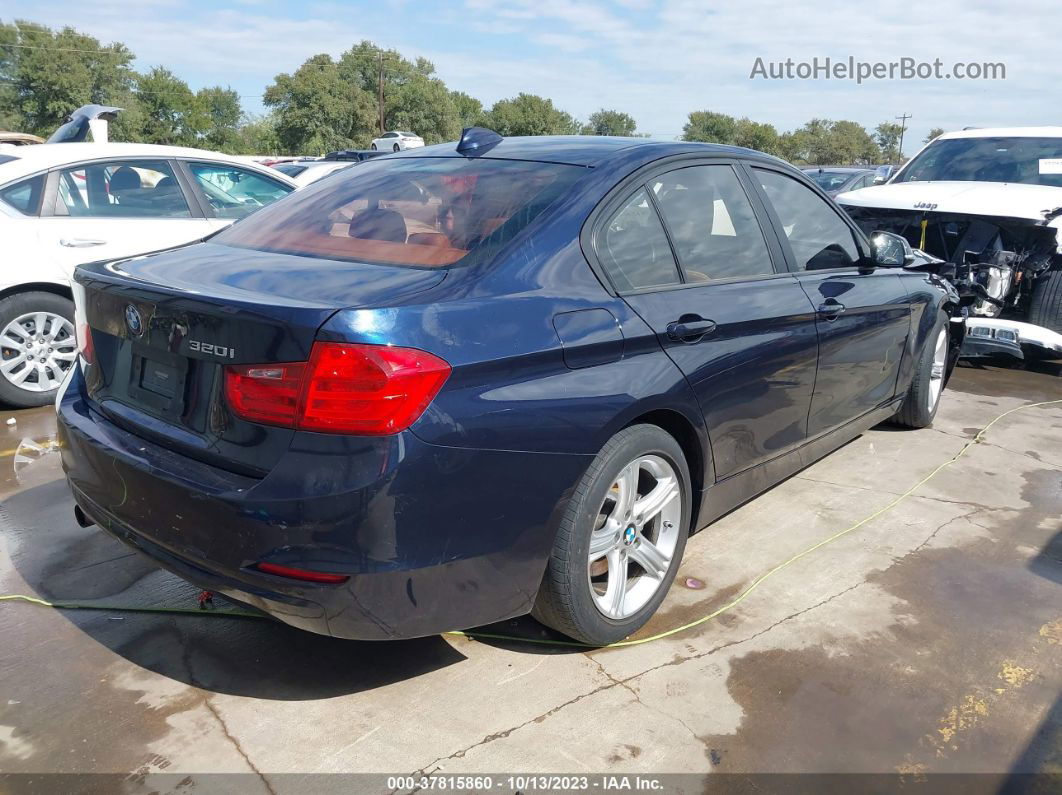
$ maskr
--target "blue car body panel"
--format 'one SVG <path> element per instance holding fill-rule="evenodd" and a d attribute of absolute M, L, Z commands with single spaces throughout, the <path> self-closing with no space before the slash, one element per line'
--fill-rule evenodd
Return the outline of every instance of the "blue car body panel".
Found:
<path fill-rule="evenodd" d="M 929 274 L 880 269 L 863 273 L 795 273 L 777 239 L 769 240 L 773 276 L 621 297 L 602 276 L 585 244 L 595 211 L 642 170 L 698 157 L 779 165 L 774 159 L 732 147 L 576 137 L 505 139 L 487 154 L 492 158 L 563 163 L 587 169 L 576 186 L 515 237 L 496 258 L 467 266 L 431 269 L 339 262 L 225 246 L 214 242 L 77 270 L 98 362 L 75 373 L 58 407 L 63 464 L 78 505 L 103 528 L 199 586 L 229 595 L 306 629 L 344 637 L 386 639 L 475 626 L 528 612 L 534 602 L 558 524 L 579 481 L 608 438 L 635 421 L 652 421 L 675 435 L 687 456 L 695 489 L 693 531 L 892 413 L 911 380 L 914 360 L 942 307 L 955 300 L 944 283 Z M 443 358 L 453 369 L 443 389 L 409 430 L 383 437 L 345 436 L 261 425 L 231 416 L 221 395 L 224 365 L 305 360 L 314 341 L 397 345 Z M 709 343 L 674 342 L 663 331 L 676 317 L 677 300 L 718 323 Z M 252 569 L 258 561 L 351 575 L 342 586 L 298 582 Z M 129 361 L 155 362 L 182 378 L 176 389 L 146 384 Z M 817 301 L 844 293 L 854 310 L 836 323 L 816 316 Z M 458 156 L 449 145 L 413 150 L 373 161 Z M 146 333 L 135 339 L 123 325 L 123 309 L 131 304 L 146 319 Z M 189 350 L 188 338 L 219 347 Z"/>

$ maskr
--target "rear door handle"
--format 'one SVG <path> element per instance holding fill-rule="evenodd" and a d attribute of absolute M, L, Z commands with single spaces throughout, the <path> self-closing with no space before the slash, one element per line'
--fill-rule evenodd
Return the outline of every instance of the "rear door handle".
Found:
<path fill-rule="evenodd" d="M 845 306 L 833 298 L 827 298 L 823 303 L 818 306 L 817 312 L 828 320 L 834 320 L 845 311 Z"/>
<path fill-rule="evenodd" d="M 102 245 L 105 245 L 107 241 L 95 239 L 65 238 L 59 241 L 62 246 L 73 248 L 84 248 Z"/>
<path fill-rule="evenodd" d="M 683 315 L 679 320 L 668 324 L 667 329 L 667 336 L 672 340 L 690 343 L 696 342 L 716 329 L 717 325 L 714 321 L 702 318 L 697 315 Z"/>

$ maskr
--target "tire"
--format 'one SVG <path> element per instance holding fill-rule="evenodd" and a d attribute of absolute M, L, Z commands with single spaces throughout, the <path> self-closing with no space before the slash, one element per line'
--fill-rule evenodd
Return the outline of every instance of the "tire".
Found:
<path fill-rule="evenodd" d="M 0 301 L 0 401 L 18 408 L 41 406 L 52 402 L 64 375 L 76 362 L 76 342 L 74 332 L 74 306 L 72 301 L 56 294 L 38 291 L 15 293 Z M 38 318 L 44 318 L 42 328 L 38 329 Z M 32 348 L 25 347 L 27 342 L 32 343 Z"/>
<path fill-rule="evenodd" d="M 1055 332 L 1062 333 L 1062 270 L 1053 270 L 1042 274 L 1035 284 L 1029 308 L 1028 320 L 1031 324 L 1041 326 Z"/>
<path fill-rule="evenodd" d="M 915 429 L 930 427 L 938 409 L 946 375 L 949 352 L 949 316 L 943 311 L 939 311 L 937 321 L 932 331 L 927 337 L 919 356 L 915 373 L 907 393 L 900 408 L 894 416 L 893 421 L 902 426 Z"/>
<path fill-rule="evenodd" d="M 692 502 L 689 469 L 681 448 L 674 438 L 657 426 L 645 424 L 623 429 L 605 444 L 580 481 L 562 518 L 532 614 L 538 621 L 586 645 L 599 646 L 619 641 L 642 627 L 651 618 L 667 594 L 680 563 L 688 535 Z M 644 524 L 638 524 L 638 502 L 650 509 Z M 647 504 L 644 497 L 655 494 L 659 506 Z M 591 540 L 597 556 L 591 559 Z"/>
<path fill-rule="evenodd" d="M 374 151 L 378 151 L 378 148 L 376 144 L 372 142 L 371 146 L 371 150 Z"/>
<path fill-rule="evenodd" d="M 398 144 L 394 144 L 393 147 L 393 152 L 397 153 L 398 152 L 400 151 L 400 147 Z"/>

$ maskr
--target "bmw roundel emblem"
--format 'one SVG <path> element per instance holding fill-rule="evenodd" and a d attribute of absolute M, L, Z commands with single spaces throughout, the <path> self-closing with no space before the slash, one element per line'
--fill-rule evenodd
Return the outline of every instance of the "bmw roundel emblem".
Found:
<path fill-rule="evenodd" d="M 622 541 L 625 546 L 629 546 L 633 544 L 636 539 L 637 535 L 633 526 L 629 526 L 624 530 Z"/>
<path fill-rule="evenodd" d="M 130 303 L 125 309 L 125 322 L 130 332 L 135 336 L 141 336 L 144 330 L 141 316 L 137 308 Z"/>

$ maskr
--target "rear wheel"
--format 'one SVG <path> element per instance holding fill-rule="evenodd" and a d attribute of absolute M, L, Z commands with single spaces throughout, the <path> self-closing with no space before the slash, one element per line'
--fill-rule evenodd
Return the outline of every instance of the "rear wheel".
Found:
<path fill-rule="evenodd" d="M 393 147 L 393 152 L 398 152 L 400 151 L 400 147 L 398 144 L 394 144 Z"/>
<path fill-rule="evenodd" d="M 949 351 L 948 315 L 940 310 L 937 323 L 925 342 L 917 363 L 917 368 L 907 394 L 902 405 L 894 417 L 895 422 L 908 428 L 925 428 L 932 424 L 938 408 L 946 374 Z"/>
<path fill-rule="evenodd" d="M 635 425 L 620 432 L 605 445 L 579 483 L 560 526 L 533 615 L 544 624 L 588 645 L 603 645 L 623 639 L 646 623 L 666 596 L 682 558 L 690 522 L 691 486 L 687 463 L 679 445 L 670 435 L 654 425 Z"/>
<path fill-rule="evenodd" d="M 45 405 L 52 401 L 58 388 L 77 359 L 76 341 L 73 321 L 74 307 L 69 299 L 50 293 L 34 291 L 10 295 L 0 301 L 0 400 L 14 407 L 29 407 Z"/>
<path fill-rule="evenodd" d="M 1035 284 L 1029 309 L 1028 319 L 1031 323 L 1062 334 L 1062 270 L 1053 270 L 1041 275 Z"/>

